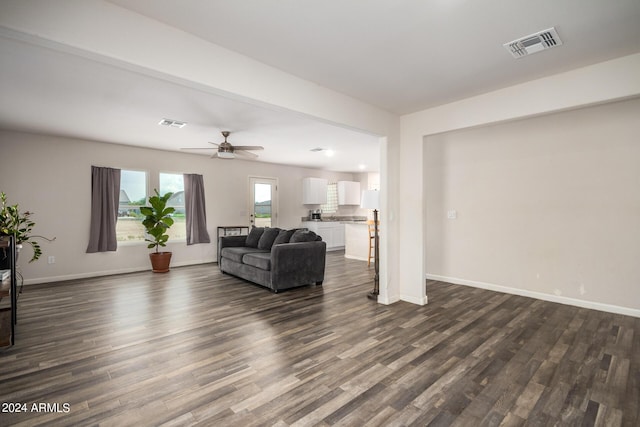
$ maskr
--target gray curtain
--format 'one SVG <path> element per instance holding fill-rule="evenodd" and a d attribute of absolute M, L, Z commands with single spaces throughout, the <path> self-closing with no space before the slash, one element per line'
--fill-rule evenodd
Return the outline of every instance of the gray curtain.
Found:
<path fill-rule="evenodd" d="M 210 239 L 207 231 L 206 222 L 206 215 L 204 189 L 203 176 L 196 174 L 184 174 L 185 204 L 186 225 L 187 241 L 187 245 L 191 245 L 201 243 L 210 243 Z"/>
<path fill-rule="evenodd" d="M 116 223 L 118 214 L 118 210 L 120 191 L 120 169 L 92 166 L 92 191 L 91 206 L 90 237 L 86 253 L 91 253 L 113 251 L 117 250 L 116 231 Z"/>

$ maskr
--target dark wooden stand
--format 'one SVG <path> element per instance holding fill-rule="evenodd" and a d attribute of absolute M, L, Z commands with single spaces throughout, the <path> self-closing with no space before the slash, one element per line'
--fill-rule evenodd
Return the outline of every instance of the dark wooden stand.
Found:
<path fill-rule="evenodd" d="M 17 315 L 18 279 L 16 269 L 16 255 L 15 240 L 13 236 L 6 236 L 4 235 L 0 237 L 0 258 L 8 262 L 3 262 L 10 271 L 10 276 L 0 282 L 0 347 L 6 347 L 15 345 L 15 326 L 17 323 Z"/>
<path fill-rule="evenodd" d="M 218 239 L 223 236 L 240 235 L 249 235 L 249 226 L 217 226 L 217 235 Z"/>
<path fill-rule="evenodd" d="M 375 208 L 373 212 L 374 214 L 374 260 L 375 264 L 374 266 L 375 270 L 374 281 L 374 290 L 366 296 L 370 299 L 377 300 L 379 293 L 379 237 L 378 212 Z"/>

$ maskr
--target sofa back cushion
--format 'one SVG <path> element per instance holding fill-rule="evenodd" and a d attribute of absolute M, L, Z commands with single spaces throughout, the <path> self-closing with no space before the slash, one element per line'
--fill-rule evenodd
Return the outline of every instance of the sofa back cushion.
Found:
<path fill-rule="evenodd" d="M 258 243 L 265 229 L 264 227 L 257 227 L 253 226 L 247 236 L 245 246 L 247 247 L 256 248 L 258 247 Z"/>
<path fill-rule="evenodd" d="M 257 245 L 258 249 L 270 250 L 281 230 L 278 228 L 273 228 L 265 227 L 263 232 L 259 240 Z"/>
<path fill-rule="evenodd" d="M 292 229 L 290 230 L 281 230 L 276 238 L 273 243 L 273 245 L 287 243 L 289 243 L 291 237 L 297 229 Z"/>
<path fill-rule="evenodd" d="M 309 242 L 313 241 L 320 240 L 318 235 L 312 231 L 308 230 L 304 230 L 300 229 L 301 230 L 296 230 L 293 234 L 290 239 L 290 243 L 305 242 Z"/>

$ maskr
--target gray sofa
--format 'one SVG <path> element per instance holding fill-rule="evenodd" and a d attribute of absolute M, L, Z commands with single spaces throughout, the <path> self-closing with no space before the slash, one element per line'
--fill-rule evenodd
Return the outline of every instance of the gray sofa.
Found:
<path fill-rule="evenodd" d="M 321 285 L 324 279 L 326 252 L 326 243 L 321 238 L 311 231 L 303 229 L 283 230 L 276 228 L 253 227 L 248 236 L 227 236 L 219 238 L 218 247 L 218 261 L 220 270 L 224 273 L 230 274 L 266 287 L 276 293 L 285 289 L 312 284 Z"/>

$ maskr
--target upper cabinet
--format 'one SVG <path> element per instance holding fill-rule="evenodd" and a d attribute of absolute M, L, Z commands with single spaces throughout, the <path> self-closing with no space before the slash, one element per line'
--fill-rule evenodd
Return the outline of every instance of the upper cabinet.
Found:
<path fill-rule="evenodd" d="M 338 205 L 360 205 L 360 182 L 344 181 L 338 181 L 337 185 L 338 197 Z"/>
<path fill-rule="evenodd" d="M 303 189 L 302 204 L 327 204 L 327 193 L 328 179 L 308 177 L 303 179 Z"/>

